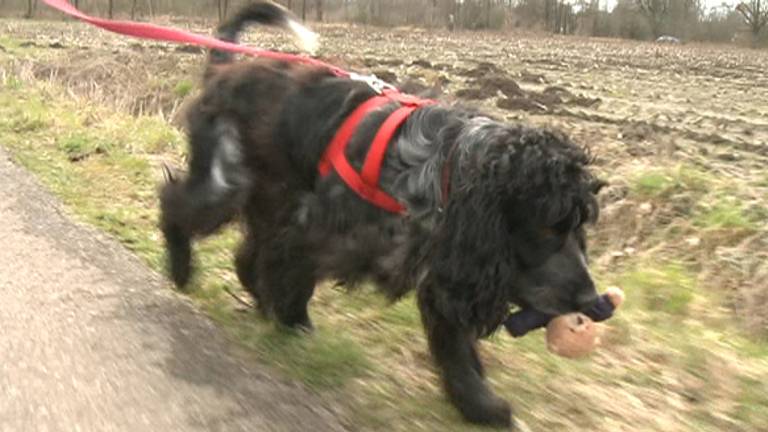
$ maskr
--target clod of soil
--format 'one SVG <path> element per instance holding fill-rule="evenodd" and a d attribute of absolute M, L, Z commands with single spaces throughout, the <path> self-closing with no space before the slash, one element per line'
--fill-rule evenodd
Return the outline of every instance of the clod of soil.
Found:
<path fill-rule="evenodd" d="M 487 76 L 493 74 L 503 74 L 503 71 L 499 67 L 494 64 L 486 62 L 481 62 L 474 68 L 458 72 L 458 76 L 459 75 L 471 78 L 479 78 Z"/>
<path fill-rule="evenodd" d="M 584 107 L 593 107 L 599 105 L 603 101 L 599 98 L 591 98 L 583 96 L 576 96 L 567 102 L 568 104 L 573 105 Z"/>
<path fill-rule="evenodd" d="M 542 92 L 546 94 L 555 95 L 564 98 L 568 98 L 573 97 L 573 94 L 568 90 L 562 87 L 558 86 L 549 86 Z"/>
<path fill-rule="evenodd" d="M 403 60 L 395 59 L 385 59 L 377 58 L 367 57 L 363 59 L 363 63 L 366 67 L 383 66 L 390 66 L 388 67 L 400 66 L 404 64 Z"/>
<path fill-rule="evenodd" d="M 557 104 L 566 103 L 564 104 L 586 107 L 592 107 L 598 105 L 603 101 L 599 98 L 592 98 L 580 95 L 577 95 L 562 87 L 558 86 L 549 86 L 542 93 L 546 95 L 556 96 L 558 100 Z M 550 105 L 551 103 L 542 102 Z"/>
<path fill-rule="evenodd" d="M 432 66 L 433 69 L 443 71 L 451 70 L 455 68 L 454 66 L 446 63 L 437 63 Z"/>
<path fill-rule="evenodd" d="M 500 98 L 497 102 L 497 107 L 508 110 L 517 110 L 533 112 L 545 112 L 550 111 L 548 107 L 534 100 L 523 97 L 515 97 L 511 98 Z"/>
<path fill-rule="evenodd" d="M 520 74 L 520 80 L 523 82 L 539 84 L 547 83 L 548 81 L 544 75 L 540 74 L 533 73 L 526 71 L 522 71 Z"/>
<path fill-rule="evenodd" d="M 622 126 L 620 130 L 620 138 L 625 141 L 642 141 L 647 140 L 655 134 L 654 128 L 650 124 L 643 122 L 638 122 L 634 123 L 629 123 Z"/>
<path fill-rule="evenodd" d="M 433 68 L 432 64 L 429 61 L 421 59 L 419 59 L 412 62 L 411 62 L 410 66 L 417 66 L 429 69 Z"/>
<path fill-rule="evenodd" d="M 434 86 L 430 86 L 422 80 L 418 79 L 408 78 L 398 85 L 398 87 L 402 92 L 422 96 L 420 97 L 434 98 L 438 97 L 442 92 L 442 88 L 439 82 L 436 82 Z"/>
<path fill-rule="evenodd" d="M 470 100 L 481 100 L 488 99 L 492 97 L 496 96 L 496 91 L 492 89 L 474 88 L 464 88 L 466 89 L 461 89 L 456 92 L 456 96 L 463 99 Z"/>
<path fill-rule="evenodd" d="M 201 47 L 189 45 L 182 45 L 175 47 L 174 51 L 183 53 L 196 54 L 202 53 L 206 50 L 205 49 Z"/>
<path fill-rule="evenodd" d="M 473 87 L 467 88 L 460 90 L 455 94 L 463 99 L 476 100 L 486 99 L 497 96 L 500 91 L 504 96 L 512 98 L 517 97 L 523 97 L 525 93 L 514 80 L 503 75 L 496 74 L 474 80 L 471 84 Z"/>
<path fill-rule="evenodd" d="M 523 91 L 517 83 L 512 79 L 502 75 L 494 75 L 484 78 L 478 79 L 478 83 L 482 86 L 483 89 L 492 89 L 496 91 L 499 91 L 507 97 L 515 97 L 524 95 Z"/>
<path fill-rule="evenodd" d="M 395 85 L 398 81 L 398 76 L 394 73 L 388 70 L 384 69 L 378 69 L 371 72 L 380 79 L 386 82 Z"/>
<path fill-rule="evenodd" d="M 559 96 L 555 94 L 543 92 L 541 93 L 533 92 L 529 92 L 528 97 L 536 102 L 541 104 L 549 108 L 554 107 L 563 103 L 563 99 Z"/>

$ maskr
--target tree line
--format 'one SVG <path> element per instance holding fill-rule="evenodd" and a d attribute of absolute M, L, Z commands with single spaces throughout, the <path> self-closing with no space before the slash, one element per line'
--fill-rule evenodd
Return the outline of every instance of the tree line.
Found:
<path fill-rule="evenodd" d="M 500 29 L 530 29 L 552 33 L 639 39 L 653 39 L 666 34 L 684 40 L 726 42 L 741 40 L 757 44 L 768 43 L 768 0 L 731 0 L 716 7 L 707 7 L 704 0 L 354 0 L 277 0 L 305 20 L 361 23 L 384 26 L 417 26 L 457 30 Z M 91 13 L 112 17 L 119 15 L 135 19 L 163 15 L 199 16 L 223 19 L 230 12 L 250 0 L 70 0 L 78 7 Z M 0 13 L 7 15 L 15 14 L 30 17 L 49 14 L 37 7 L 38 0 L 0 0 Z"/>

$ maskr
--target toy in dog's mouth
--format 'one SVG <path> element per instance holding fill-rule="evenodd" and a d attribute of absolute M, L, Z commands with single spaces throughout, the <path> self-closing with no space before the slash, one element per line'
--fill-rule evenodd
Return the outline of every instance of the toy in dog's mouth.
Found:
<path fill-rule="evenodd" d="M 547 345 L 550 351 L 558 355 L 570 358 L 582 357 L 592 352 L 599 343 L 595 322 L 604 321 L 612 317 L 615 310 L 623 303 L 625 296 L 622 290 L 616 287 L 610 287 L 591 308 L 583 313 L 576 312 L 557 316 L 550 315 L 531 308 L 525 308 L 509 316 L 504 323 L 505 328 L 514 337 L 521 337 L 530 331 L 546 326 Z"/>

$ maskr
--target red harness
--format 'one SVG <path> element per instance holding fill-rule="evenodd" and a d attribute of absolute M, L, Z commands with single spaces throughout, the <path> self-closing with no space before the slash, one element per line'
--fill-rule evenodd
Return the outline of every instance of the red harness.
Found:
<path fill-rule="evenodd" d="M 436 102 L 400 93 L 394 89 L 384 88 L 380 93 L 359 106 L 343 123 L 326 150 L 318 166 L 321 176 L 327 176 L 333 168 L 349 187 L 365 200 L 387 211 L 401 214 L 405 213 L 405 207 L 379 187 L 380 172 L 387 148 L 397 130 L 416 109 Z M 285 61 L 299 62 L 328 69 L 337 76 L 355 79 L 356 75 L 330 64 L 308 57 L 269 51 L 222 41 L 214 38 L 171 28 L 145 23 L 109 20 L 86 15 L 71 5 L 68 0 L 42 0 L 48 5 L 80 20 L 113 32 L 140 38 L 196 45 L 214 49 Z M 380 127 L 368 152 L 361 173 L 357 173 L 346 158 L 345 151 L 352 137 L 363 119 L 371 112 L 391 102 L 397 102 L 402 105 L 389 116 Z M 443 198 L 447 198 L 448 178 L 447 171 L 444 166 L 443 179 Z"/>
<path fill-rule="evenodd" d="M 379 207 L 390 212 L 404 214 L 405 207 L 379 187 L 381 168 L 388 146 L 397 130 L 416 109 L 436 102 L 400 93 L 394 90 L 385 90 L 382 94 L 372 97 L 355 109 L 345 120 L 333 138 L 322 157 L 318 167 L 321 176 L 327 176 L 333 168 L 346 184 L 362 198 Z M 402 106 L 389 115 L 380 127 L 369 149 L 360 174 L 355 170 L 347 160 L 345 151 L 359 125 L 368 114 L 377 109 L 394 101 L 399 102 Z"/>

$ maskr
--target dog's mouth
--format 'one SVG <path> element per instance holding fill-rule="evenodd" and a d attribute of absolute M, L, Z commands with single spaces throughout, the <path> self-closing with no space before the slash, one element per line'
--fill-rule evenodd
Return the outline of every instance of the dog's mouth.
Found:
<path fill-rule="evenodd" d="M 510 303 L 510 309 L 531 310 L 535 310 L 539 312 L 543 313 L 547 315 L 556 316 L 561 315 L 568 312 L 563 312 L 556 308 L 551 307 L 544 305 L 538 306 L 527 301 L 521 300 Z"/>
<path fill-rule="evenodd" d="M 523 299 L 517 299 L 510 304 L 511 308 L 515 306 L 520 309 L 531 309 L 552 316 L 557 316 L 575 312 L 582 312 L 589 308 L 579 308 L 567 302 L 551 301 L 534 301 Z"/>

